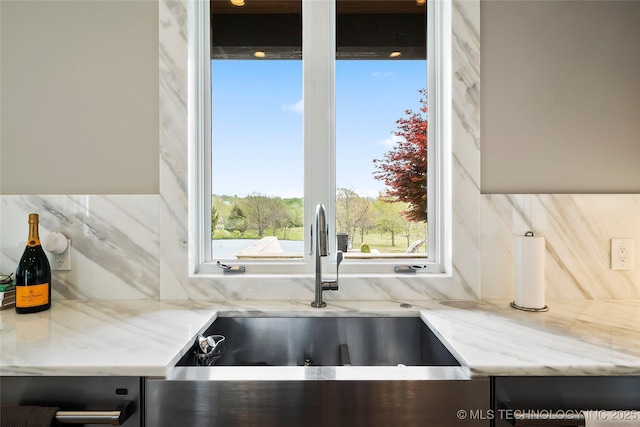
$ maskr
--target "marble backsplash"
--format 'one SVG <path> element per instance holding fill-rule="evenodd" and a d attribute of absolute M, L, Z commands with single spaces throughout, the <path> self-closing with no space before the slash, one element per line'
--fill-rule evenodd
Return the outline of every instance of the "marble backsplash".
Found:
<path fill-rule="evenodd" d="M 513 298 L 513 253 L 514 237 L 531 229 L 546 239 L 546 293 L 548 299 L 613 300 L 640 299 L 640 195 L 482 195 L 482 266 L 481 299 Z M 173 299 L 161 293 L 159 195 L 77 196 L 25 196 L 3 195 L 0 199 L 0 270 L 4 273 L 12 272 L 23 251 L 28 230 L 27 216 L 31 211 L 40 213 L 42 239 L 50 232 L 60 231 L 72 240 L 72 270 L 53 273 L 53 299 L 99 300 L 104 299 Z M 417 277 L 410 279 L 386 278 L 347 278 L 339 292 L 330 294 L 330 299 L 476 299 L 475 295 L 458 287 Z M 314 283 L 309 276 L 286 282 L 279 279 L 243 280 L 221 284 L 212 279 L 198 279 L 192 284 L 188 295 L 173 297 L 179 299 L 312 299 Z M 634 269 L 629 271 L 610 270 L 610 238 L 629 237 L 635 241 Z"/>
<path fill-rule="evenodd" d="M 159 230 L 158 209 L 159 199 L 157 195 L 120 195 L 108 196 L 62 195 L 30 196 L 2 195 L 0 199 L 0 270 L 4 275 L 16 270 L 16 265 L 24 250 L 28 231 L 28 214 L 34 212 L 40 215 L 40 238 L 44 239 L 49 233 L 59 231 L 71 240 L 71 271 L 52 271 L 52 299 L 98 300 L 105 299 L 159 299 Z"/>
<path fill-rule="evenodd" d="M 640 194 L 611 194 L 483 195 L 482 218 L 482 299 L 514 298 L 514 237 L 530 231 L 545 238 L 546 253 L 545 262 L 546 299 L 611 300 L 640 299 Z M 610 238 L 633 238 L 635 243 L 634 268 L 628 271 L 615 271 L 610 268 Z"/>
<path fill-rule="evenodd" d="M 13 271 L 24 249 L 28 229 L 27 218 L 30 212 L 40 213 L 40 238 L 58 230 L 71 239 L 71 271 L 53 271 L 53 299 L 95 300 L 112 299 L 212 300 L 243 299 L 268 300 L 313 300 L 314 279 L 312 274 L 293 277 L 272 276 L 219 278 L 211 277 L 188 277 L 186 263 L 180 266 L 181 257 L 166 257 L 187 280 L 178 280 L 172 276 L 173 269 L 161 268 L 162 238 L 166 245 L 174 244 L 179 252 L 187 250 L 178 230 L 163 225 L 159 219 L 160 195 L 118 195 L 67 196 L 55 195 L 0 195 L 0 269 L 4 274 Z M 416 277 L 341 277 L 341 290 L 326 296 L 325 300 L 378 300 L 477 299 L 477 291 L 451 282 L 450 277 Z M 172 288 L 163 292 L 162 281 L 173 284 L 164 286 Z"/>

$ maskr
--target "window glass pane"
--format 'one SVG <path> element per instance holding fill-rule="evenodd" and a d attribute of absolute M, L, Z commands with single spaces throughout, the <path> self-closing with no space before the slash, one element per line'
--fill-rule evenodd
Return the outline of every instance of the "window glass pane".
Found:
<path fill-rule="evenodd" d="M 426 51 L 426 8 L 424 3 L 401 0 L 364 2 L 337 0 L 336 117 L 336 223 L 338 249 L 347 250 L 346 258 L 405 257 L 427 256 L 426 191 L 427 180 L 426 123 L 427 70 Z"/>
<path fill-rule="evenodd" d="M 303 257 L 303 167 L 301 23 L 301 5 L 299 1 L 272 1 L 248 2 L 243 6 L 234 6 L 228 1 L 213 0 L 211 6 L 212 59 L 211 63 L 212 115 L 212 251 L 214 259 L 251 259 Z"/>

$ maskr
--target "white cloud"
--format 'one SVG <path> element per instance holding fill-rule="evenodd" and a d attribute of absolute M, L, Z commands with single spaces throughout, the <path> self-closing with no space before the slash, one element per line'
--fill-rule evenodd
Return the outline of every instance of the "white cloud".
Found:
<path fill-rule="evenodd" d="M 378 144 L 386 147 L 389 148 L 393 147 L 396 143 L 397 142 L 402 141 L 405 139 L 400 136 L 393 134 L 391 134 L 390 138 L 388 138 L 384 140 L 379 141 Z"/>
<path fill-rule="evenodd" d="M 285 104 L 282 106 L 282 110 L 285 111 L 290 111 L 298 114 L 302 114 L 303 112 L 303 101 L 301 98 L 297 103 L 293 104 Z"/>

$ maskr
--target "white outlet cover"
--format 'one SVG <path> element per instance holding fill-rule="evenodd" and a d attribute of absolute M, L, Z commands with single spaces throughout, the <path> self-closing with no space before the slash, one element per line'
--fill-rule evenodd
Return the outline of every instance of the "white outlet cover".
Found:
<path fill-rule="evenodd" d="M 611 270 L 633 270 L 633 239 L 629 238 L 615 238 L 611 240 Z"/>
<path fill-rule="evenodd" d="M 52 271 L 67 271 L 71 270 L 70 253 L 71 255 L 71 240 L 67 238 L 68 244 L 66 250 L 61 254 L 56 254 L 52 252 L 46 252 L 49 262 Z"/>

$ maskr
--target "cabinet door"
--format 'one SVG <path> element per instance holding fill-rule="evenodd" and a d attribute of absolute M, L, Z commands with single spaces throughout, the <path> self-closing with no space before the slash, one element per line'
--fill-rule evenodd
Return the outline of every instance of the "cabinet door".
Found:
<path fill-rule="evenodd" d="M 126 402 L 133 402 L 133 412 L 121 426 L 127 427 L 142 427 L 142 400 L 141 389 L 142 379 L 138 377 L 67 377 L 35 376 L 31 377 L 3 376 L 0 380 L 0 395 L 2 405 L 46 406 L 57 407 L 64 411 L 113 411 Z M 94 426 L 98 424 L 84 424 L 88 426 Z"/>
<path fill-rule="evenodd" d="M 495 427 L 511 427 L 516 410 L 533 417 L 537 417 L 544 421 L 535 426 L 584 425 L 584 421 L 571 419 L 579 416 L 581 410 L 629 410 L 640 416 L 640 376 L 619 376 L 615 377 L 493 377 Z"/>
<path fill-rule="evenodd" d="M 488 413 L 490 392 L 488 379 L 479 380 L 371 381 L 342 381 L 316 379 L 304 381 L 202 381 L 192 380 L 182 381 L 148 380 L 146 387 L 146 420 L 148 426 L 158 427 L 183 425 L 196 426 L 291 427 L 317 427 L 321 426 L 370 427 L 436 426 L 447 427 L 489 427 L 490 421 L 484 416 Z"/>

